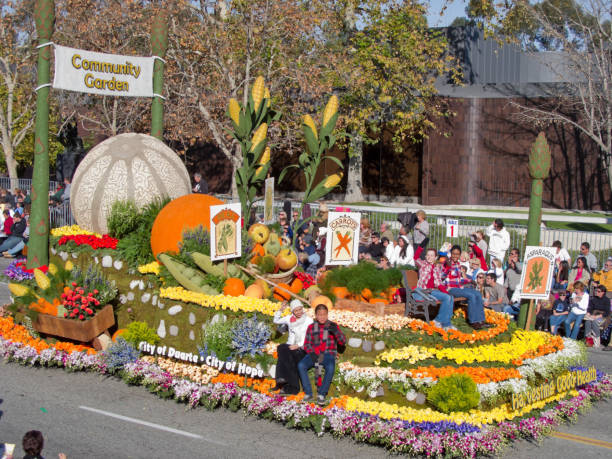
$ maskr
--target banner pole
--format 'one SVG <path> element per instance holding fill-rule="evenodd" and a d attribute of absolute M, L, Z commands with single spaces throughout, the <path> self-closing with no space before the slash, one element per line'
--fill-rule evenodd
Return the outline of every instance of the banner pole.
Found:
<path fill-rule="evenodd" d="M 151 34 L 151 39 L 152 55 L 158 57 L 155 59 L 153 73 L 153 97 L 151 111 L 151 135 L 163 141 L 163 77 L 165 64 L 163 58 L 165 57 L 168 45 L 168 31 L 167 16 L 164 11 L 160 11 L 155 17 L 152 25 Z"/>
<path fill-rule="evenodd" d="M 34 165 L 32 185 L 32 199 L 30 221 L 30 237 L 28 245 L 27 265 L 30 269 L 48 264 L 49 250 L 48 244 L 49 238 L 49 210 L 48 203 L 49 181 L 49 145 L 48 140 L 49 126 L 50 65 L 52 46 L 50 40 L 54 30 L 55 12 L 54 0 L 37 0 L 34 9 L 34 13 L 38 38 L 37 89 L 34 148 Z"/>

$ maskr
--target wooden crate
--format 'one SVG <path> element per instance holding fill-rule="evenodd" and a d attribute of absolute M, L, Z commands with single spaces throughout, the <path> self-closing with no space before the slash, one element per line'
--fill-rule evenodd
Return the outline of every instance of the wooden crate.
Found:
<path fill-rule="evenodd" d="M 115 320 L 112 305 L 106 305 L 103 309 L 98 312 L 94 317 L 86 321 L 81 321 L 52 316 L 47 314 L 39 314 L 37 318 L 33 323 L 33 328 L 37 331 L 45 334 L 68 339 L 85 343 L 89 343 L 109 328 L 115 324 Z"/>
<path fill-rule="evenodd" d="M 355 312 L 365 312 L 376 315 L 381 316 L 393 314 L 404 315 L 405 309 L 405 303 L 389 304 L 378 303 L 374 304 L 345 299 L 338 299 L 333 307 L 338 310 L 347 310 Z"/>

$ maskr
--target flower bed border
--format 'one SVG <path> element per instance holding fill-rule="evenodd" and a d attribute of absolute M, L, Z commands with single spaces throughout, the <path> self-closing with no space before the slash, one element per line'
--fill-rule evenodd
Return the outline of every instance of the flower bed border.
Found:
<path fill-rule="evenodd" d="M 138 360 L 124 366 L 120 376 L 126 383 L 145 386 L 149 391 L 163 397 L 187 403 L 193 408 L 201 404 L 210 410 L 222 407 L 235 411 L 242 410 L 247 414 L 279 422 L 290 428 L 314 430 L 318 435 L 328 432 L 337 437 L 348 436 L 357 441 L 384 447 L 396 453 L 442 457 L 474 458 L 481 455 L 497 455 L 513 440 L 524 438 L 539 441 L 564 421 L 574 421 L 579 414 L 591 406 L 591 401 L 612 397 L 612 379 L 606 375 L 595 382 L 582 387 L 575 397 L 565 400 L 542 412 L 540 417 L 530 417 L 514 422 L 503 422 L 477 430 L 471 426 L 458 426 L 452 422 L 440 423 L 414 423 L 397 420 L 385 421 L 373 415 L 351 412 L 338 407 L 324 408 L 241 389 L 234 384 L 214 384 L 202 385 L 182 379 L 176 379 L 156 365 Z M 50 348 L 39 352 L 34 348 L 0 338 L 0 356 L 9 361 L 15 361 L 23 365 L 59 366 L 70 371 L 87 370 L 106 373 L 106 368 L 99 356 L 74 351 L 70 354 Z"/>

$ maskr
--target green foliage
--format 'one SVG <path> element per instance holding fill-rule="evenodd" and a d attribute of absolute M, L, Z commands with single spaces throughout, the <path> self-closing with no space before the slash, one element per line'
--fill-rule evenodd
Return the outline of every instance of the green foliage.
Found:
<path fill-rule="evenodd" d="M 170 197 L 159 198 L 144 206 L 138 214 L 136 229 L 118 241 L 116 250 L 120 255 L 128 264 L 131 268 L 136 268 L 140 265 L 152 262 L 154 258 L 152 253 L 150 240 L 152 227 L 156 217 L 166 204 L 170 203 Z"/>
<path fill-rule="evenodd" d="M 200 269 L 190 254 L 195 252 L 210 256 L 210 236 L 208 231 L 201 226 L 199 226 L 193 229 L 187 228 L 183 233 L 182 240 L 179 244 L 179 253 L 175 256 L 178 260 L 191 267 L 196 269 Z"/>
<path fill-rule="evenodd" d="M 459 412 L 465 412 L 477 407 L 480 401 L 480 396 L 475 383 L 472 378 L 465 374 L 454 374 L 449 376 L 440 378 L 439 382 L 428 390 L 427 397 L 429 402 L 440 411 L 444 413 Z"/>
<path fill-rule="evenodd" d="M 225 321 L 220 320 L 214 324 L 208 323 L 201 336 L 201 344 L 206 352 L 213 353 L 221 360 L 226 360 L 231 356 L 233 351 L 232 340 L 232 334 L 233 322 L 229 320 Z"/>
<path fill-rule="evenodd" d="M 131 323 L 127 326 L 127 330 L 120 336 L 126 341 L 132 344 L 137 348 L 141 341 L 145 341 L 152 344 L 157 344 L 161 341 L 159 337 L 154 329 L 149 327 L 146 322 L 141 322 L 137 321 Z"/>
<path fill-rule="evenodd" d="M 351 293 L 356 294 L 360 293 L 364 288 L 369 288 L 374 294 L 379 293 L 394 285 L 400 285 L 402 281 L 402 274 L 400 270 L 396 268 L 384 270 L 378 269 L 375 264 L 368 261 L 362 261 L 356 265 L 345 267 L 341 267 L 331 270 L 325 277 L 323 284 L 323 292 L 330 295 L 333 287 L 340 286 L 346 287 Z"/>
<path fill-rule="evenodd" d="M 120 239 L 133 232 L 136 230 L 139 223 L 139 214 L 138 209 L 134 201 L 130 200 L 125 201 L 115 201 L 112 205 L 111 212 L 107 219 L 107 224 L 109 231 L 109 235 L 115 238 Z"/>

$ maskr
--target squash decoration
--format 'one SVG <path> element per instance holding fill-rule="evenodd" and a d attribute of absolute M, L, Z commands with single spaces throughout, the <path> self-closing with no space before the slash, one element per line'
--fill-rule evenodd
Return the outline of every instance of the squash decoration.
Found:
<path fill-rule="evenodd" d="M 240 296 L 245 294 L 245 285 L 242 279 L 231 277 L 226 280 L 224 285 L 223 292 L 224 295 L 233 296 Z"/>

